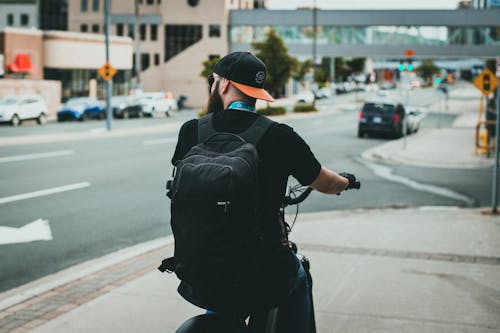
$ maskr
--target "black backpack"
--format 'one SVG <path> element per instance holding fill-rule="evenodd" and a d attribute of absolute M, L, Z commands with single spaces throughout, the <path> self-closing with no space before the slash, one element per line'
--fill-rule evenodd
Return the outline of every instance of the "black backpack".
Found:
<path fill-rule="evenodd" d="M 171 225 L 175 241 L 174 257 L 165 259 L 159 267 L 160 271 L 174 271 L 179 279 L 193 286 L 204 286 L 213 288 L 236 289 L 250 283 L 255 273 L 259 258 L 258 254 L 263 244 L 263 227 L 258 167 L 259 159 L 256 146 L 273 121 L 260 115 L 251 126 L 242 133 L 236 134 L 215 131 L 212 122 L 213 116 L 210 114 L 198 120 L 198 142 L 175 166 L 173 180 L 169 182 L 167 195 L 171 200 Z"/>

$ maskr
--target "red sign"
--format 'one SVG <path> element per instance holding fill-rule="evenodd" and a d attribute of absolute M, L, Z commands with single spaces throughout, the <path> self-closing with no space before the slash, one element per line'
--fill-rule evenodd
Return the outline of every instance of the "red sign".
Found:
<path fill-rule="evenodd" d="M 408 57 L 412 57 L 416 54 L 415 53 L 413 49 L 407 49 L 404 51 L 404 55 Z"/>
<path fill-rule="evenodd" d="M 31 63 L 30 57 L 28 54 L 22 53 L 18 53 L 15 57 L 14 63 L 8 65 L 8 70 L 12 72 L 30 72 L 33 70 L 33 66 Z"/>

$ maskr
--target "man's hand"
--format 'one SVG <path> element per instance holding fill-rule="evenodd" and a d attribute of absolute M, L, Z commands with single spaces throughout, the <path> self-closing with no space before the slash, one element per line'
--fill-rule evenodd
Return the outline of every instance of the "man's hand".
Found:
<path fill-rule="evenodd" d="M 360 182 L 356 180 L 356 177 L 352 174 L 344 172 L 340 173 L 339 174 L 339 175 L 347 179 L 348 179 L 349 183 L 347 188 L 344 190 L 353 189 L 360 189 Z"/>

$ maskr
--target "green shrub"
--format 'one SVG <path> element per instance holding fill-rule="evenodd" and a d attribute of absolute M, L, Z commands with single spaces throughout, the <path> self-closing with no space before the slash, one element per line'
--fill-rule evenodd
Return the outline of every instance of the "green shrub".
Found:
<path fill-rule="evenodd" d="M 297 103 L 294 107 L 293 111 L 296 112 L 314 112 L 318 111 L 313 104 L 305 103 Z"/>
<path fill-rule="evenodd" d="M 286 113 L 286 108 L 284 107 L 265 107 L 267 108 L 262 108 L 257 110 L 257 113 L 263 115 L 269 116 L 282 115 Z"/>

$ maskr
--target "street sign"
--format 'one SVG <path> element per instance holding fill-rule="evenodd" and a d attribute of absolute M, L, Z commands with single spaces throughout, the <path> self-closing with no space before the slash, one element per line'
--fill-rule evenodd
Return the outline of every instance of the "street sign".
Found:
<path fill-rule="evenodd" d="M 404 51 L 404 55 L 408 57 L 412 57 L 416 54 L 415 53 L 413 49 L 407 49 Z"/>
<path fill-rule="evenodd" d="M 98 74 L 106 81 L 110 80 L 117 72 L 117 70 L 107 62 L 98 70 Z"/>
<path fill-rule="evenodd" d="M 488 95 L 493 92 L 496 88 L 498 84 L 498 80 L 495 75 L 495 74 L 490 71 L 490 70 L 486 68 L 474 79 L 473 83 L 481 92 L 482 90 L 483 95 Z"/>

